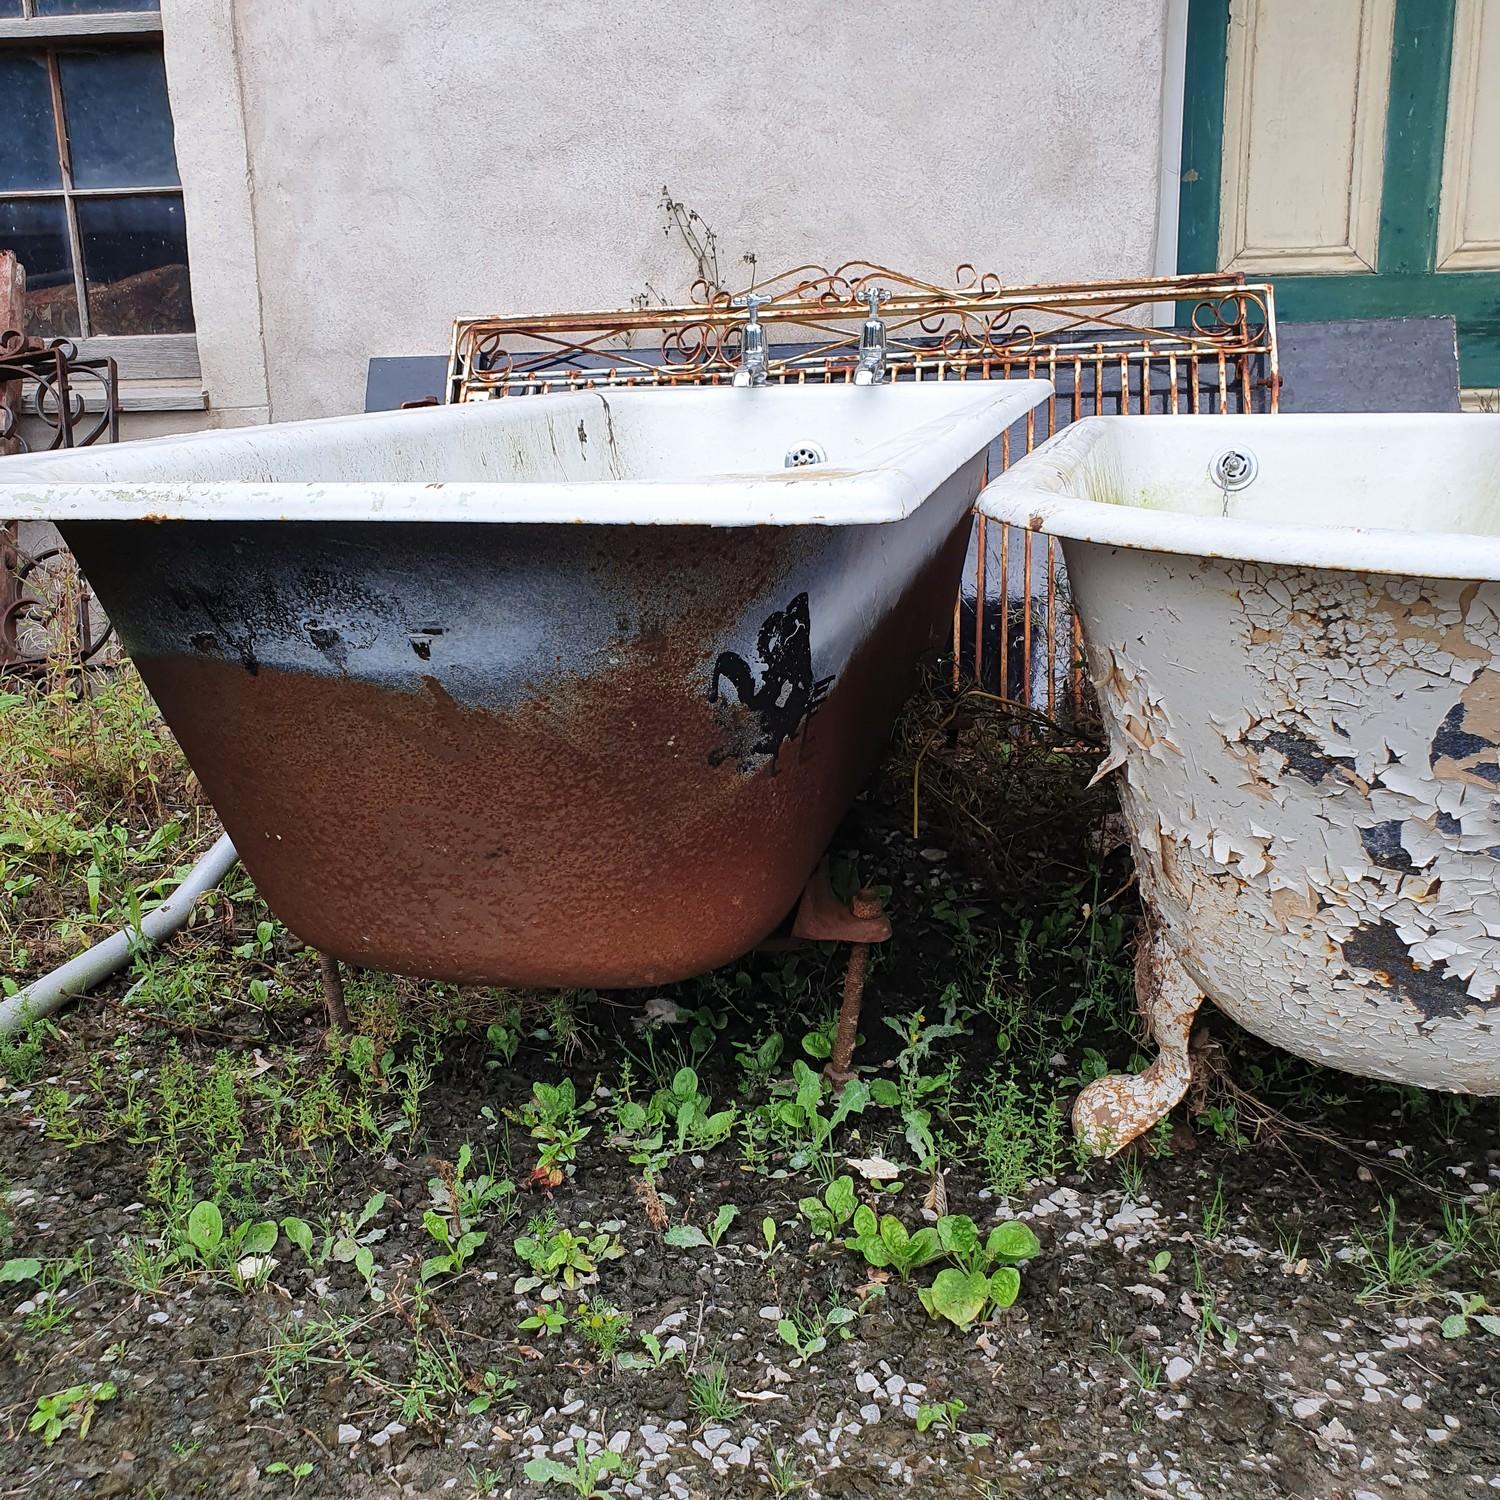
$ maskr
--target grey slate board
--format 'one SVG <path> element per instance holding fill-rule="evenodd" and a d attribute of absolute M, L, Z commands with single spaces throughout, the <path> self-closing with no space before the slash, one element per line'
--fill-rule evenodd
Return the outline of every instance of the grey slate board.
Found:
<path fill-rule="evenodd" d="M 1457 412 L 1460 408 L 1455 319 L 1447 316 L 1279 324 L 1280 410 L 1284 412 Z"/>
<path fill-rule="evenodd" d="M 398 409 L 404 402 L 418 400 L 428 396 L 442 398 L 446 381 L 447 357 L 443 355 L 418 355 L 414 356 L 376 357 L 369 359 L 364 410 L 368 412 Z"/>

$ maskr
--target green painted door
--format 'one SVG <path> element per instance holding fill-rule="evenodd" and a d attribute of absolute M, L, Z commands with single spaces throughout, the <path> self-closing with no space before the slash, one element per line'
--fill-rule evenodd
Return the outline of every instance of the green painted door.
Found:
<path fill-rule="evenodd" d="M 1278 315 L 1287 320 L 1449 314 L 1458 322 L 1462 385 L 1468 388 L 1500 388 L 1500 0 L 1190 0 L 1180 196 L 1179 269 L 1187 273 L 1230 268 L 1275 283 Z"/>

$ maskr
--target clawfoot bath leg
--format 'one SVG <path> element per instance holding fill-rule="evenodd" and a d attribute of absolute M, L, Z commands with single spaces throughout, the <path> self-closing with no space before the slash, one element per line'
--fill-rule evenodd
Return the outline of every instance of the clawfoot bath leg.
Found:
<path fill-rule="evenodd" d="M 1138 1000 L 1159 1053 L 1154 1062 L 1141 1074 L 1110 1074 L 1085 1087 L 1075 1103 L 1072 1115 L 1074 1131 L 1094 1155 L 1112 1156 L 1162 1120 L 1184 1097 L 1192 1077 L 1187 1045 L 1194 1021 L 1204 998 L 1166 946 L 1160 934 L 1155 932 L 1137 957 L 1136 980 Z"/>
<path fill-rule="evenodd" d="M 869 943 L 855 940 L 850 946 L 837 1031 L 825 1072 L 830 1081 L 840 1087 L 852 1077 L 852 1055 L 857 1039 L 868 960 Z M 854 919 L 862 921 L 882 918 L 883 912 L 879 899 L 866 889 L 859 889 L 851 900 L 850 911 Z"/>
<path fill-rule="evenodd" d="M 793 926 L 794 937 L 810 941 L 848 941 L 850 949 L 837 1032 L 824 1075 L 840 1086 L 852 1076 L 852 1055 L 857 1039 L 870 944 L 887 940 L 892 930 L 878 898 L 866 888 L 856 892 L 847 908 L 839 900 L 832 889 L 826 856 L 806 886 Z"/>
<path fill-rule="evenodd" d="M 327 1023 L 330 1029 L 336 1028 L 347 1038 L 350 1032 L 349 1022 L 342 979 L 338 961 L 326 953 L 320 952 L 318 956 Z"/>

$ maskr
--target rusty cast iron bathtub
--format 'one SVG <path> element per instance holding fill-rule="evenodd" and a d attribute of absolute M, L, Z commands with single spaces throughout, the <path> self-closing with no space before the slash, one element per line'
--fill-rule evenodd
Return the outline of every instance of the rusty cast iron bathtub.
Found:
<path fill-rule="evenodd" d="M 1249 1030 L 1300 1055 L 1367 1076 L 1476 1093 L 1500 1093 L 1500 417 L 1458 415 L 1103 418 L 1075 423 L 986 489 L 983 513 L 1061 537 L 1145 895 L 1159 928 L 1140 965 L 1162 1059 L 1140 1080 L 1105 1079 L 1084 1094 L 1075 1120 L 1100 1143 L 1118 1147 L 1173 1104 L 1187 1078 L 1182 1043 L 1203 993 Z"/>
<path fill-rule="evenodd" d="M 685 977 L 736 958 L 787 914 L 882 744 L 920 652 L 940 641 L 951 612 L 988 444 L 1051 389 L 1044 381 L 563 394 L 231 431 L 0 462 L 0 515 L 57 521 L 271 907 L 305 942 L 356 964 L 456 981 L 638 987 Z"/>

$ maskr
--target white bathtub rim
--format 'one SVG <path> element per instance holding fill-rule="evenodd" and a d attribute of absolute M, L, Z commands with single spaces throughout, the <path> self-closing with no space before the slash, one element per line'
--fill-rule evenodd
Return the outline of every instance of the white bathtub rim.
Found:
<path fill-rule="evenodd" d="M 1223 423 L 1231 431 L 1243 422 L 1313 422 L 1321 418 L 1310 415 L 1264 417 L 1085 417 L 1047 441 L 987 485 L 976 502 L 976 509 L 988 518 L 1059 538 L 1171 555 L 1325 569 L 1378 575 L 1500 581 L 1500 537 L 1482 534 L 1285 523 L 1273 524 L 1106 503 L 1067 493 L 1076 469 L 1113 422 L 1196 421 Z M 1451 418 L 1469 424 L 1484 418 L 1465 413 Z M 1403 415 L 1392 415 L 1381 422 L 1400 422 Z M 1417 421 L 1431 422 L 1431 416 L 1418 413 Z"/>
<path fill-rule="evenodd" d="M 69 521 L 391 522 L 739 527 L 885 524 L 906 520 L 955 474 L 1053 393 L 1051 381 L 1022 379 L 881 386 L 876 393 L 945 388 L 948 409 L 901 427 L 844 466 L 640 479 L 452 481 L 332 480 L 304 481 L 48 479 L 47 469 L 85 454 L 127 474 L 134 454 L 196 439 L 224 443 L 267 429 L 231 429 L 96 448 L 0 458 L 0 518 Z M 304 432 L 343 424 L 375 434 L 423 418 L 420 412 L 372 413 L 284 425 Z M 671 400 L 673 391 L 627 389 L 559 394 L 556 400 L 622 402 Z M 751 404 L 758 400 L 789 401 L 800 388 L 814 397 L 827 387 L 768 386 L 762 389 L 722 391 L 722 398 Z M 440 413 L 493 410 L 499 402 L 428 409 Z M 539 394 L 511 400 L 539 404 L 555 398 Z"/>

